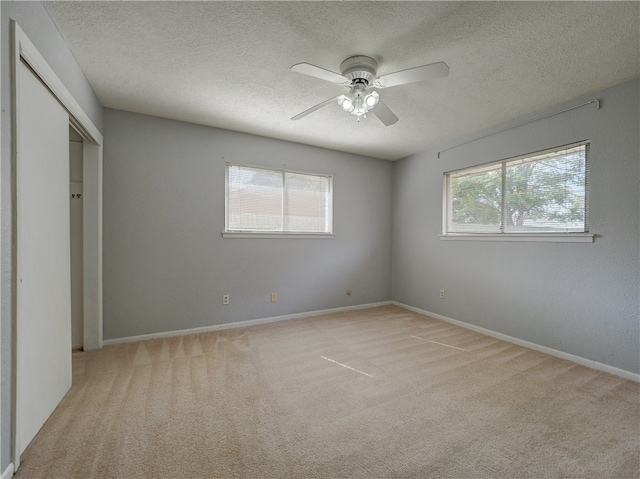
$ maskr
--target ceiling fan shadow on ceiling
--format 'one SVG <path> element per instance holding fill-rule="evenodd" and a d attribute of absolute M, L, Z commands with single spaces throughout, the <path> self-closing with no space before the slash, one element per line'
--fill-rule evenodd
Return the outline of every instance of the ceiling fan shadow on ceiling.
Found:
<path fill-rule="evenodd" d="M 374 114 L 384 125 L 389 126 L 397 122 L 398 118 L 381 99 L 376 89 L 380 89 L 449 76 L 449 68 L 446 63 L 440 62 L 424 65 L 376 77 L 378 65 L 374 59 L 367 56 L 351 56 L 343 61 L 340 67 L 341 74 L 336 73 L 308 63 L 300 63 L 293 65 L 290 69 L 295 72 L 328 81 L 348 88 L 349 92 L 333 97 L 314 106 L 291 118 L 293 120 L 298 120 L 323 107 L 337 102 L 344 111 L 356 116 L 358 122 L 370 112 Z"/>

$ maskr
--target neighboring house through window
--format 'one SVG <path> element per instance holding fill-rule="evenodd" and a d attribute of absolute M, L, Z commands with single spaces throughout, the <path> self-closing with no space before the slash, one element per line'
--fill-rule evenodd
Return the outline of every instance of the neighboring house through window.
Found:
<path fill-rule="evenodd" d="M 328 235 L 332 234 L 332 176 L 253 167 L 228 164 L 226 168 L 226 214 L 225 233 L 256 233 L 307 234 Z"/>

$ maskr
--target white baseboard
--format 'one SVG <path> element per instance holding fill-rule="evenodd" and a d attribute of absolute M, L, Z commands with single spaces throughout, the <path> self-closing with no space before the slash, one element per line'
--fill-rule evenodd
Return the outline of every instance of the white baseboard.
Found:
<path fill-rule="evenodd" d="M 393 301 L 393 305 L 437 319 L 468 329 L 511 343 L 522 346 L 582 365 L 588 367 L 615 375 L 627 379 L 640 382 L 640 374 L 634 373 L 578 356 L 550 348 L 510 336 L 471 324 L 467 323 L 401 303 Z"/>
<path fill-rule="evenodd" d="M 322 315 L 383 306 L 392 304 L 391 300 L 382 302 L 373 303 L 322 310 L 278 316 L 264 318 L 202 327 L 149 334 L 104 340 L 103 345 L 105 346 L 163 338 L 230 329 L 246 327 L 256 325 Z"/>
<path fill-rule="evenodd" d="M 10 463 L 2 474 L 0 478 L 1 479 L 10 479 L 13 477 L 14 473 L 14 467 L 13 463 Z"/>

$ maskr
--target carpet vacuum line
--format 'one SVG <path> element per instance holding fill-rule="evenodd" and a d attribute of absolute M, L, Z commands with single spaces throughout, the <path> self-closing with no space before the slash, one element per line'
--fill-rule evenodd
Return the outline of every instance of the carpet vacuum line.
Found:
<path fill-rule="evenodd" d="M 453 346 L 438 342 L 419 337 L 415 336 L 410 336 L 413 338 L 428 342 L 447 347 L 466 352 L 464 349 Z"/>
<path fill-rule="evenodd" d="M 343 367 L 351 370 L 369 377 L 373 377 L 373 376 L 369 374 L 356 369 L 349 366 L 336 361 L 332 359 L 328 358 L 324 356 L 319 356 L 322 358 L 326 360 L 339 365 Z"/>

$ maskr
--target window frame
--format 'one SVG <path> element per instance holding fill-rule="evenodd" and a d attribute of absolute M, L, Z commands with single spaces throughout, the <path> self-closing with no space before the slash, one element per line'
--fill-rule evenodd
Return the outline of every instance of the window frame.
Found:
<path fill-rule="evenodd" d="M 335 237 L 333 230 L 333 192 L 334 174 L 325 174 L 282 168 L 275 168 L 267 166 L 235 163 L 227 162 L 225 165 L 225 197 L 224 230 L 222 233 L 222 238 L 232 238 L 289 239 L 293 238 L 298 239 L 331 239 Z M 235 230 L 229 230 L 229 171 L 231 167 L 235 167 L 281 173 L 283 178 L 283 200 L 282 213 L 284 216 L 284 187 L 285 183 L 284 178 L 287 173 L 311 176 L 325 178 L 329 178 L 328 204 L 327 208 L 329 232 L 308 232 L 286 231 Z"/>
<path fill-rule="evenodd" d="M 582 146 L 586 146 L 585 165 L 585 221 L 587 230 L 589 226 L 590 176 L 589 171 L 590 157 L 589 153 L 590 145 L 590 140 L 581 141 L 546 149 L 508 158 L 444 172 L 443 177 L 442 231 L 440 240 L 483 241 L 547 242 L 594 242 L 595 235 L 588 231 L 580 232 L 528 232 L 504 231 L 504 212 L 501 216 L 500 232 L 483 233 L 477 232 L 448 232 L 450 214 L 452 206 L 450 201 L 451 173 L 479 171 L 499 165 L 502 171 L 502 184 L 501 201 L 503 208 L 506 200 L 505 187 L 505 177 L 508 164 L 521 160 Z"/>

